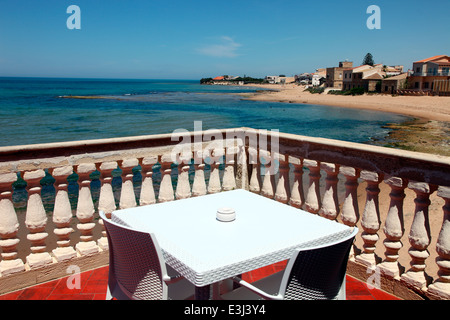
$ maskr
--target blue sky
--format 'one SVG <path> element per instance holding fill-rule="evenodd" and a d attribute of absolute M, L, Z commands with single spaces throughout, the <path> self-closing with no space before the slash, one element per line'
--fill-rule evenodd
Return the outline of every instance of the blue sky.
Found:
<path fill-rule="evenodd" d="M 41 0 L 0 0 L 0 76 L 172 79 L 197 79 L 227 74 L 232 75 L 260 77 L 283 74 L 290 76 L 304 72 L 312 72 L 318 68 L 331 67 L 346 59 L 360 65 L 366 52 L 372 53 L 375 62 L 390 65 L 403 64 L 407 70 L 414 61 L 440 54 L 450 55 L 450 43 L 447 36 L 450 29 L 450 0 L 437 0 L 429 7 L 430 2 L 415 0 L 355 0 L 333 1 L 271 0 L 186 1 L 170 0 L 159 1 L 149 0 Z M 377 5 L 381 11 L 381 30 L 369 30 L 365 23 L 370 16 L 365 12 L 370 5 Z M 77 5 L 81 10 L 81 30 L 69 30 L 65 24 L 70 15 L 66 11 L 70 5 Z"/>

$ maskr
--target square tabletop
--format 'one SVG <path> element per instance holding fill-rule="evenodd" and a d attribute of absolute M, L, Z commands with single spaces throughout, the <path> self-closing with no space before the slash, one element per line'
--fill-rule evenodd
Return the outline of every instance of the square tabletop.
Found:
<path fill-rule="evenodd" d="M 304 248 L 333 242 L 352 233 L 352 228 L 344 225 L 242 189 L 214 194 L 114 211 L 111 220 L 124 222 L 134 229 L 155 234 L 167 263 L 199 288 L 270 264 L 289 259 L 296 248 Z M 224 207 L 233 208 L 236 213 L 235 221 L 223 222 L 216 219 L 217 210 Z"/>

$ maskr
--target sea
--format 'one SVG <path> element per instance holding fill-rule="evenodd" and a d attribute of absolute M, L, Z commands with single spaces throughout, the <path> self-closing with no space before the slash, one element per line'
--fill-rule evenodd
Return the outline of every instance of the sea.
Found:
<path fill-rule="evenodd" d="M 193 132 L 195 124 L 201 122 L 202 130 L 242 127 L 271 130 L 288 133 L 372 144 L 378 144 L 388 137 L 389 130 L 384 126 L 389 123 L 399 123 L 409 119 L 404 116 L 379 112 L 327 106 L 274 102 L 251 101 L 239 94 L 256 92 L 262 88 L 242 86 L 201 85 L 198 80 L 135 80 L 113 79 L 61 79 L 39 78 L 0 78 L 0 147 L 58 142 L 171 133 L 176 130 L 183 129 Z M 20 223 L 25 220 L 28 197 L 26 181 L 18 173 L 18 179 L 13 185 L 13 200 Z M 41 182 L 42 188 L 41 193 L 44 207 L 49 219 L 47 228 L 52 236 L 51 218 L 56 192 L 53 177 L 48 172 Z M 76 211 L 79 188 L 77 173 L 68 176 L 68 192 L 72 210 Z M 100 172 L 91 173 L 91 192 L 94 205 L 98 205 L 101 184 L 99 178 Z M 112 186 L 117 206 L 120 200 L 121 184 L 121 171 L 119 167 L 113 173 Z M 133 183 L 137 202 L 140 195 L 142 176 L 139 170 L 134 170 Z M 161 178 L 160 165 L 153 167 L 153 179 L 157 197 Z M 192 184 L 195 169 L 191 168 L 189 175 Z M 20 246 L 27 250 L 27 241 L 21 241 Z M 176 166 L 172 170 L 174 184 L 177 170 Z M 208 180 L 208 168 L 205 166 L 205 180 Z M 74 225 L 78 219 L 73 219 Z M 26 227 L 21 232 L 27 232 Z"/>
<path fill-rule="evenodd" d="M 0 147 L 43 143 L 171 133 L 175 130 L 182 129 L 193 131 L 195 122 L 201 121 L 202 130 L 241 127 L 272 130 L 288 133 L 370 144 L 378 144 L 388 136 L 389 129 L 385 126 L 389 123 L 400 123 L 410 119 L 405 116 L 374 111 L 304 104 L 256 101 L 247 100 L 240 93 L 252 93 L 263 89 L 256 87 L 236 86 L 203 85 L 197 80 L 140 80 L 118 79 L 74 79 L 52 78 L 0 78 Z"/>

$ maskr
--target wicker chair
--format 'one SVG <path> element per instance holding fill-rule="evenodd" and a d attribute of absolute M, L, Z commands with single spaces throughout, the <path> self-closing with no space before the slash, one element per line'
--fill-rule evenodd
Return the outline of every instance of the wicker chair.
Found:
<path fill-rule="evenodd" d="M 237 277 L 232 279 L 241 286 L 236 289 L 221 296 L 225 300 L 256 300 L 260 299 L 275 300 L 346 300 L 345 281 L 346 269 L 350 250 L 358 230 L 355 227 L 350 236 L 342 240 L 330 244 L 304 249 L 297 249 L 293 254 L 284 270 L 255 282 L 250 284 Z"/>
<path fill-rule="evenodd" d="M 194 286 L 188 281 L 179 275 L 173 276 L 169 276 L 168 271 L 175 274 L 175 271 L 166 265 L 158 243 L 154 234 L 138 231 L 133 229 L 126 225 L 119 222 L 114 222 L 107 218 L 104 213 L 100 211 L 100 217 L 103 221 L 107 234 L 109 246 L 109 272 L 107 296 L 107 300 L 114 298 L 121 300 L 165 300 L 169 299 L 174 300 L 182 300 L 192 298 L 194 294 Z"/>

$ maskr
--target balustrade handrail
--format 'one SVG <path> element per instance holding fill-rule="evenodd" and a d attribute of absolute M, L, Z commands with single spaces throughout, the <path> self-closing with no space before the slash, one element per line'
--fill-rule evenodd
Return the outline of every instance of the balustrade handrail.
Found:
<path fill-rule="evenodd" d="M 331 157 L 333 163 L 362 169 L 372 171 L 382 172 L 391 176 L 396 176 L 422 182 L 444 186 L 450 186 L 450 157 L 409 151 L 344 141 L 321 138 L 316 138 L 284 133 L 280 133 L 280 153 L 295 154 L 303 158 L 325 162 L 329 162 Z M 294 146 L 299 143 L 301 146 Z"/>
<path fill-rule="evenodd" d="M 326 162 L 329 157 L 333 158 L 334 162 L 367 170 L 381 171 L 392 176 L 400 176 L 410 179 L 450 187 L 450 176 L 443 174 L 450 172 L 450 157 L 409 151 L 331 139 L 304 136 L 293 134 L 277 132 L 280 140 L 281 153 L 293 153 L 304 158 Z M 81 160 L 92 163 L 102 161 L 101 157 L 113 160 L 121 160 L 125 158 L 123 151 L 129 151 L 131 155 L 134 150 L 144 150 L 135 156 L 145 156 L 151 148 L 164 148 L 168 150 L 173 146 L 180 143 L 180 139 L 172 139 L 173 133 L 165 134 L 77 141 L 12 146 L 0 147 L 0 173 L 13 172 L 21 169 L 5 164 L 16 163 L 26 163 L 40 169 L 55 167 L 62 164 L 78 164 Z M 244 127 L 238 128 L 216 130 L 225 137 L 227 133 L 243 139 L 251 133 L 260 133 L 266 131 Z M 193 141 L 197 137 L 202 141 L 203 132 L 187 132 L 178 134 L 180 137 L 189 136 Z M 98 158 L 89 159 L 92 154 L 99 154 Z M 60 159 L 60 163 L 48 159 Z M 115 154 L 107 152 L 121 151 Z M 42 162 L 36 162 L 39 158 Z"/>
<path fill-rule="evenodd" d="M 350 226 L 361 225 L 359 239 L 364 245 L 351 254 L 354 263 L 375 270 L 380 270 L 383 277 L 406 286 L 421 296 L 450 299 L 449 245 L 447 238 L 450 233 L 450 157 L 394 149 L 331 139 L 311 137 L 243 127 L 238 128 L 141 136 L 16 146 L 0 147 L 0 294 L 8 289 L 1 286 L 12 277 L 19 279 L 25 272 L 34 272 L 76 259 L 90 259 L 108 251 L 105 230 L 98 239 L 94 234 L 94 228 L 102 222 L 95 219 L 95 212 L 102 208 L 107 214 L 117 209 L 150 204 L 239 188 L 243 188 Z M 425 271 L 426 263 L 433 264 L 427 257 L 431 238 L 428 213 L 430 197 L 435 192 L 444 200 L 442 225 L 435 246 L 438 257 L 435 263 L 439 275 L 431 282 Z M 47 248 L 46 241 L 50 222 L 42 205 L 40 180 L 48 173 L 55 179 L 55 202 L 51 222 L 57 246 L 53 251 Z M 406 188 L 415 192 L 415 210 L 408 237 L 411 268 L 401 267 L 399 262 L 400 248 L 405 245 L 405 229 L 402 209 Z M 27 182 L 27 204 L 25 221 L 18 221 L 13 202 L 13 184 L 19 176 Z M 67 177 L 77 172 L 79 189 L 75 215 L 71 210 L 68 196 Z M 380 222 L 379 186 L 383 182 L 392 189 L 384 203 L 390 203 L 386 219 Z M 91 190 L 91 172 L 99 170 L 101 185 L 98 202 L 94 205 Z M 121 168 L 120 200 L 118 206 L 112 189 L 112 171 Z M 135 193 L 133 183 L 133 169 L 139 166 L 142 173 L 139 200 Z M 188 153 L 175 160 L 169 156 L 180 142 L 188 143 Z M 205 174 L 205 154 L 196 149 L 200 144 L 201 148 L 212 148 L 208 179 Z M 358 208 L 357 191 L 360 182 L 366 183 L 364 208 Z M 345 198 L 339 203 L 336 188 L 340 182 L 345 182 Z M 18 244 L 31 243 L 25 260 L 20 257 Z M 155 185 L 153 167 L 159 163 L 161 167 L 158 190 Z M 303 185 L 303 170 L 309 171 L 307 187 Z M 73 222 L 75 218 L 79 238 L 73 239 Z M 174 165 L 178 168 L 176 184 L 172 179 Z M 384 258 L 375 253 L 380 247 L 385 248 Z M 221 141 L 238 141 L 234 144 L 209 144 Z M 28 231 L 26 238 L 19 236 L 19 229 Z M 381 230 L 385 235 L 385 242 L 378 241 Z M 270 139 L 254 139 L 268 134 Z M 18 280 L 16 287 L 27 284 Z M 269 170 L 276 163 L 277 171 Z"/>
<path fill-rule="evenodd" d="M 57 165 L 50 163 L 45 164 L 45 160 L 52 159 L 72 159 L 71 162 L 76 163 L 79 159 L 84 157 L 88 158 L 92 154 L 99 154 L 99 156 L 108 157 L 118 159 L 124 157 L 117 154 L 106 154 L 109 152 L 122 151 L 143 149 L 142 154 L 147 154 L 145 149 L 162 147 L 167 149 L 174 145 L 179 144 L 179 140 L 173 138 L 173 133 L 150 135 L 100 139 L 48 143 L 0 147 L 0 172 L 13 171 L 13 169 L 2 167 L 2 164 L 10 162 L 27 162 L 31 163 L 39 159 L 43 160 L 41 165 L 45 167 L 53 167 Z M 200 142 L 204 132 L 187 132 L 178 134 L 181 136 L 190 136 L 193 140 L 200 135 Z M 214 130 L 224 135 L 242 132 L 240 128 L 236 129 L 230 129 Z M 93 163 L 97 159 L 91 159 Z"/>

